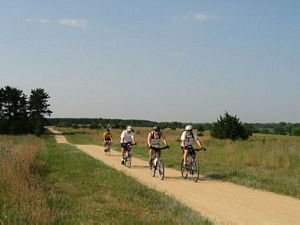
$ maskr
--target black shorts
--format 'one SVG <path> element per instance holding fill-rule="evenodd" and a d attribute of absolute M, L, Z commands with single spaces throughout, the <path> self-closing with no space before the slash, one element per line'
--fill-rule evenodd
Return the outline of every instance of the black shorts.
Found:
<path fill-rule="evenodd" d="M 160 154 L 161 150 L 162 149 L 155 147 L 151 146 L 150 149 L 156 152 L 159 152 Z"/>
<path fill-rule="evenodd" d="M 120 144 L 121 148 L 127 149 L 130 144 L 131 146 L 131 142 L 127 142 L 129 143 L 122 143 Z"/>
<path fill-rule="evenodd" d="M 191 155 L 196 155 L 195 149 L 191 146 L 186 146 L 185 145 L 184 150 L 188 150 L 188 154 Z"/>
<path fill-rule="evenodd" d="M 106 138 L 103 140 L 107 141 L 111 141 L 111 138 Z"/>

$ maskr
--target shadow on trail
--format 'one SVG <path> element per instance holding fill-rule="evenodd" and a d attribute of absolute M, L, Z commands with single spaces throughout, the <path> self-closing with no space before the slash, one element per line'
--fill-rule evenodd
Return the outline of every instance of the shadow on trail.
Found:
<path fill-rule="evenodd" d="M 212 173 L 214 174 L 209 174 L 204 177 L 207 181 L 209 179 L 214 180 L 225 180 L 228 176 L 229 175 L 218 173 Z"/>

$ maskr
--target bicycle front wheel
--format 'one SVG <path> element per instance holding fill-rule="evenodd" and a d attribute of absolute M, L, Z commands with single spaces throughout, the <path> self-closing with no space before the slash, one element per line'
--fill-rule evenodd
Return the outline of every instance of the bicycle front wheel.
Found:
<path fill-rule="evenodd" d="M 184 164 L 184 160 L 182 158 L 181 167 L 181 174 L 184 179 L 186 179 L 188 175 L 188 171 L 185 166 Z"/>
<path fill-rule="evenodd" d="M 125 161 L 125 166 L 129 168 L 131 167 L 131 157 L 127 157 Z"/>
<path fill-rule="evenodd" d="M 165 173 L 164 168 L 164 163 L 162 159 L 159 159 L 157 162 L 157 169 L 160 179 L 163 180 L 164 178 Z"/>
<path fill-rule="evenodd" d="M 191 173 L 191 177 L 194 182 L 197 182 L 199 178 L 200 171 L 199 170 L 199 165 L 197 161 L 195 159 L 192 163 Z"/>

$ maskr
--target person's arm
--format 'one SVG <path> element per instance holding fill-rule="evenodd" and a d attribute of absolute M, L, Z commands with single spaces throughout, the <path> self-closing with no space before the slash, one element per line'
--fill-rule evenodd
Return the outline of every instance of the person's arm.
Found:
<path fill-rule="evenodd" d="M 132 140 L 132 144 L 135 145 L 136 143 L 135 142 L 135 138 L 133 134 L 131 138 Z"/>
<path fill-rule="evenodd" d="M 149 133 L 147 139 L 147 144 L 149 148 L 151 145 L 151 133 Z"/>
<path fill-rule="evenodd" d="M 200 149 L 201 148 L 203 147 L 203 144 L 197 136 L 196 142 Z"/>
<path fill-rule="evenodd" d="M 124 143 L 124 130 L 121 134 L 120 139 L 121 137 L 121 143 Z"/>
<path fill-rule="evenodd" d="M 181 136 L 181 147 L 184 147 L 185 143 L 185 132 L 183 132 Z"/>
<path fill-rule="evenodd" d="M 168 146 L 168 143 L 166 138 L 165 135 L 162 134 L 162 138 L 164 142 L 165 145 Z"/>

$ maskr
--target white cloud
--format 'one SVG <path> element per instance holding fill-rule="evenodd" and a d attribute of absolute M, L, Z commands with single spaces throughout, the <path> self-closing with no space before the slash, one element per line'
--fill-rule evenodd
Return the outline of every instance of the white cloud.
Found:
<path fill-rule="evenodd" d="M 36 19 L 26 18 L 25 21 L 27 23 L 39 23 L 48 24 L 51 22 L 49 20 L 41 18 L 42 19 Z"/>
<path fill-rule="evenodd" d="M 81 28 L 86 28 L 87 26 L 87 22 L 86 20 L 76 19 L 60 19 L 59 22 L 59 24 L 66 26 L 69 26 Z"/>
<path fill-rule="evenodd" d="M 192 13 L 181 17 L 177 20 L 182 21 L 216 21 L 221 19 L 220 17 L 212 15 L 209 15 L 204 13 L 196 12 L 197 13 Z"/>

